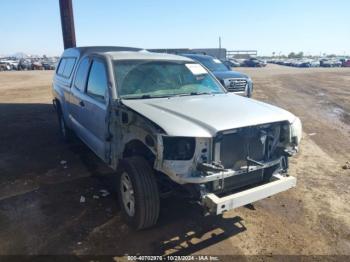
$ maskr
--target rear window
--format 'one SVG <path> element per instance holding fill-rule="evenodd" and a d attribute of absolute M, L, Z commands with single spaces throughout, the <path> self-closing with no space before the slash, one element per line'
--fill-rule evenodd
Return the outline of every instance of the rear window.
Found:
<path fill-rule="evenodd" d="M 64 67 L 65 69 L 66 59 L 61 59 L 61 60 L 58 67 L 57 72 L 58 75 L 63 75 Z"/>
<path fill-rule="evenodd" d="M 57 71 L 57 75 L 67 78 L 70 78 L 71 75 L 76 61 L 76 58 L 62 58 L 58 67 Z"/>

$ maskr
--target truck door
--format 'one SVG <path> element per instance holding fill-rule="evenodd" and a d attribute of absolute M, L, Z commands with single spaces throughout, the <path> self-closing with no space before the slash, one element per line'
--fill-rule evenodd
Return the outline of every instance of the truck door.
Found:
<path fill-rule="evenodd" d="M 90 69 L 87 78 L 85 92 L 81 93 L 77 96 L 79 108 L 79 120 L 81 127 L 81 137 L 84 141 L 98 156 L 104 160 L 106 160 L 106 150 L 108 133 L 106 121 L 108 94 L 108 82 L 106 66 L 105 62 L 99 58 L 93 58 L 90 65 Z"/>
<path fill-rule="evenodd" d="M 78 66 L 77 70 L 73 84 L 71 88 L 71 95 L 69 99 L 69 113 L 70 123 L 72 124 L 72 128 L 79 137 L 83 140 L 86 138 L 85 133 L 85 128 L 83 124 L 83 120 L 80 116 L 83 114 L 84 106 L 84 100 L 87 78 L 90 66 L 90 57 L 86 57 L 81 60 Z"/>

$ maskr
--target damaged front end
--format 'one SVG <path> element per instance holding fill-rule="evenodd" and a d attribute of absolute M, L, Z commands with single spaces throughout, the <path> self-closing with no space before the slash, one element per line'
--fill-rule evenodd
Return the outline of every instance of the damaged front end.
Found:
<path fill-rule="evenodd" d="M 236 205 L 230 202 L 220 206 L 220 198 L 247 188 L 262 186 L 267 183 L 273 182 L 279 189 L 261 189 L 260 193 L 250 198 L 254 201 L 267 194 L 295 186 L 295 178 L 288 178 L 288 186 L 283 182 L 276 183 L 286 176 L 288 168 L 288 157 L 294 154 L 297 150 L 301 134 L 301 126 L 300 121 L 294 126 L 287 121 L 240 128 L 219 132 L 212 138 L 189 138 L 158 136 L 158 152 L 162 151 L 162 160 L 158 162 L 158 169 L 169 175 L 172 180 L 178 183 L 192 186 L 198 193 L 198 199 L 211 213 L 221 213 L 226 210 L 236 207 Z"/>

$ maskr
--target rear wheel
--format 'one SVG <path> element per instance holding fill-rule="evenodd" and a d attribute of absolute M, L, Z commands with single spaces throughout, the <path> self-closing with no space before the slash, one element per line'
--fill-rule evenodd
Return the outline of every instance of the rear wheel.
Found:
<path fill-rule="evenodd" d="M 131 226 L 139 230 L 142 229 L 148 228 L 156 224 L 159 214 L 159 205 L 160 205 L 158 188 L 153 170 L 146 160 L 144 158 L 135 156 L 122 160 L 118 180 L 118 199 L 121 207 L 124 220 Z"/>
<path fill-rule="evenodd" d="M 59 107 L 57 111 L 59 124 L 59 129 L 61 136 L 64 141 L 68 142 L 72 141 L 73 133 L 67 126 L 64 119 L 62 112 L 60 108 Z"/>

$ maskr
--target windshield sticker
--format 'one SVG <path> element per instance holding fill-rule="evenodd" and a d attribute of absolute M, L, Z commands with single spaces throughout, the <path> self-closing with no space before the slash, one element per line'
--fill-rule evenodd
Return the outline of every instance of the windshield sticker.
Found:
<path fill-rule="evenodd" d="M 185 66 L 193 73 L 191 74 L 198 75 L 207 74 L 207 72 L 201 65 L 197 64 L 185 64 Z"/>
<path fill-rule="evenodd" d="M 220 64 L 221 64 L 221 61 L 218 59 L 213 59 L 214 62 Z"/>

